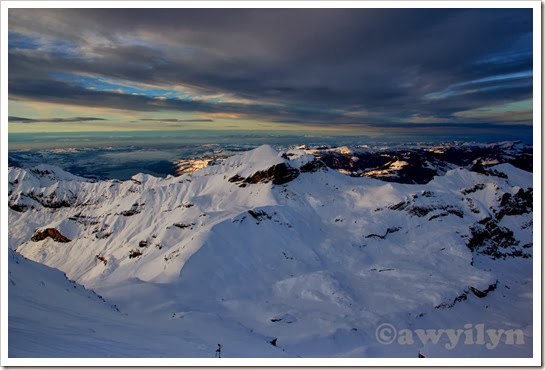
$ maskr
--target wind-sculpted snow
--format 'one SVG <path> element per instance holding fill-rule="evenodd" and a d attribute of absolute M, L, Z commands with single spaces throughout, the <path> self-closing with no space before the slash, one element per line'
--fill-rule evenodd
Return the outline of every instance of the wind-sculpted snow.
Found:
<path fill-rule="evenodd" d="M 507 163 L 484 164 L 487 174 L 470 170 L 471 162 L 436 173 L 426 184 L 385 182 L 367 177 L 348 176 L 328 167 L 307 150 L 297 149 L 280 152 L 267 145 L 178 177 L 158 178 L 140 173 L 125 181 L 114 180 L 94 182 L 72 176 L 51 165 L 46 173 L 10 167 L 9 247 L 28 258 L 63 271 L 69 278 L 94 290 L 129 316 L 125 320 L 142 316 L 179 321 L 198 329 L 199 341 L 216 344 L 223 332 L 252 332 L 232 348 L 232 356 L 260 357 L 262 343 L 278 351 L 266 355 L 283 356 L 417 357 L 418 353 L 428 356 L 530 356 L 532 345 L 532 174 Z M 496 350 L 464 346 L 446 350 L 444 346 L 381 344 L 375 338 L 375 328 L 386 321 L 400 328 L 463 328 L 465 323 L 484 323 L 498 329 L 523 329 L 526 342 L 521 346 L 499 345 Z M 189 313 L 197 311 L 217 318 L 214 330 Z M 49 207 L 50 200 L 68 202 L 61 207 Z M 407 166 L 400 160 L 393 166 L 400 170 Z M 67 240 L 55 240 L 55 234 L 54 229 Z M 204 355 L 201 347 L 193 355 Z M 520 304 L 510 305 L 515 296 Z M 356 155 L 345 149 L 342 155 Z"/>

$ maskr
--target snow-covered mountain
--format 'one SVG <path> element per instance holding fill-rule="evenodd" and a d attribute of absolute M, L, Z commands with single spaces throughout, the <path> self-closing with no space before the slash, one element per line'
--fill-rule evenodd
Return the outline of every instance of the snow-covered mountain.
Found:
<path fill-rule="evenodd" d="M 224 344 L 224 357 L 319 357 L 326 356 L 359 357 L 475 356 L 486 357 L 529 357 L 532 351 L 532 250 L 533 210 L 532 175 L 523 150 L 506 144 L 490 147 L 437 147 L 378 155 L 350 149 L 314 151 L 302 148 L 281 152 L 265 145 L 179 177 L 158 178 L 140 173 L 128 181 L 94 181 L 75 176 L 48 164 L 28 169 L 9 167 L 9 246 L 15 260 L 20 255 L 62 271 L 71 279 L 100 294 L 108 302 L 101 309 L 119 317 L 119 329 L 132 328 L 115 342 L 130 347 L 137 331 L 166 338 L 174 327 L 187 333 L 182 344 L 150 347 L 142 356 L 213 356 L 214 343 Z M 375 329 L 383 322 L 400 329 L 451 328 L 469 330 L 466 324 L 485 324 L 487 328 L 522 331 L 524 343 L 499 343 L 491 350 L 480 344 L 449 347 L 447 335 L 437 343 L 397 343 L 386 345 L 377 340 Z M 30 321 L 24 326 L 25 309 L 12 317 L 12 306 L 21 304 L 20 284 L 10 286 L 10 347 L 16 356 L 31 356 L 32 348 L 22 349 L 15 345 L 40 328 Z M 87 347 L 79 356 L 137 356 L 131 350 L 108 353 L 106 347 Z M 10 274 L 18 276 L 15 267 L 10 264 Z M 113 304 L 122 312 L 110 312 Z M 410 172 L 413 167 L 430 170 Z M 73 301 L 69 295 L 58 300 Z"/>

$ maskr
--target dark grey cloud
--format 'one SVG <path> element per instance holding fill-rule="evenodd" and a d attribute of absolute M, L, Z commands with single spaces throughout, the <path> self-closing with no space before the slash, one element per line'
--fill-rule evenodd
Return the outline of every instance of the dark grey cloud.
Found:
<path fill-rule="evenodd" d="M 214 122 L 214 120 L 210 119 L 183 119 L 167 118 L 161 119 L 163 118 L 150 118 L 146 119 L 140 119 L 140 121 L 156 122 L 177 123 L 193 123 L 210 122 Z"/>
<path fill-rule="evenodd" d="M 82 117 L 60 118 L 37 118 L 33 119 L 13 116 L 9 116 L 8 121 L 12 123 L 42 123 L 46 122 L 51 123 L 71 123 L 76 122 L 99 121 L 104 121 L 108 119 L 93 117 Z"/>
<path fill-rule="evenodd" d="M 457 119 L 455 113 L 490 105 L 502 104 L 532 98 L 532 76 L 477 81 L 496 76 L 507 76 L 532 70 L 532 9 L 44 9 L 9 9 L 9 98 L 41 100 L 67 104 L 145 111 L 224 112 L 283 122 L 333 123 L 346 121 L 348 112 L 368 111 L 369 116 L 360 120 L 378 124 L 415 115 Z M 92 90 L 74 81 L 62 81 L 56 76 L 60 73 L 76 76 L 92 76 L 154 86 L 183 85 L 202 94 L 225 94 L 250 102 L 243 103 L 171 98 L 158 100 L 148 96 L 119 92 Z"/>
<path fill-rule="evenodd" d="M 34 80 L 21 82 L 13 82 L 9 84 L 8 92 L 10 96 L 18 97 L 52 103 L 109 108 L 143 112 L 170 111 L 208 113 L 225 113 L 244 114 L 254 118 L 273 117 L 289 117 L 298 116 L 305 117 L 307 122 L 326 122 L 333 122 L 339 115 L 330 112 L 296 106 L 284 107 L 280 110 L 275 106 L 261 104 L 219 103 L 174 99 L 158 99 L 142 95 L 127 94 L 110 91 L 100 91 L 83 88 L 73 84 L 52 80 Z"/>

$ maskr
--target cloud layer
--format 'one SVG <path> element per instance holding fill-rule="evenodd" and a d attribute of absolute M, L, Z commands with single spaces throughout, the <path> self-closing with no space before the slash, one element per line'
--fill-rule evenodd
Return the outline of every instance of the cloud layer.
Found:
<path fill-rule="evenodd" d="M 271 122 L 322 124 L 364 124 L 368 125 L 490 123 L 531 124 L 532 74 L 532 9 L 9 9 L 9 96 L 11 100 L 52 103 L 82 107 L 82 116 L 87 108 L 105 108 L 146 113 L 163 112 L 193 114 L 191 119 L 172 118 L 173 122 L 203 121 L 215 115 Z"/>
<path fill-rule="evenodd" d="M 41 123 L 45 122 L 50 123 L 70 123 L 77 122 L 98 121 L 106 121 L 106 119 L 93 117 L 82 117 L 60 118 L 45 118 L 33 119 L 13 116 L 9 116 L 8 119 L 9 122 L 20 123 Z"/>

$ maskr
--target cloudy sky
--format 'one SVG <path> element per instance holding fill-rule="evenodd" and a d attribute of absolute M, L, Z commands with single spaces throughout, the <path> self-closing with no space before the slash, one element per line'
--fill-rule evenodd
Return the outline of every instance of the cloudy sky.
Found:
<path fill-rule="evenodd" d="M 434 130 L 443 128 L 495 130 L 500 126 L 532 125 L 532 9 L 63 9 L 9 9 L 9 132 L 48 131 L 215 128 L 325 130 L 362 132 L 376 130 Z"/>

